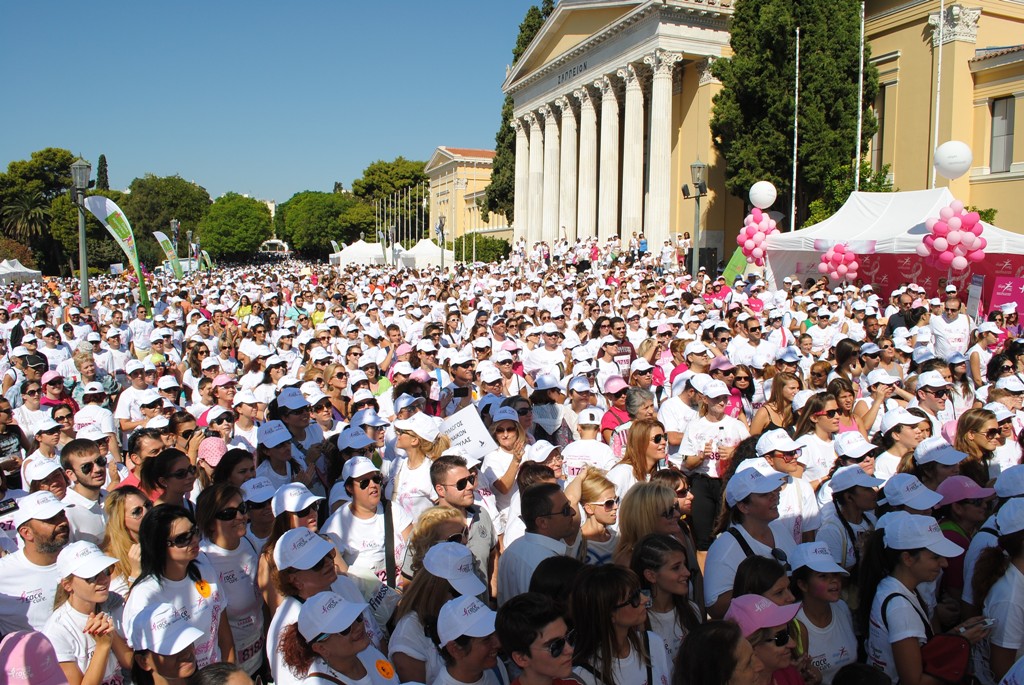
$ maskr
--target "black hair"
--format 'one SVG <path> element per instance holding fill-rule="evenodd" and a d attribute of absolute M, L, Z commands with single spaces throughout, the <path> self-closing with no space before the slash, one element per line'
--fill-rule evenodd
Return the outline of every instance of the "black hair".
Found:
<path fill-rule="evenodd" d="M 175 521 L 186 518 L 195 527 L 195 519 L 186 508 L 175 505 L 165 504 L 153 508 L 144 517 L 140 525 L 139 540 L 141 554 L 140 573 L 132 588 L 151 576 L 160 584 L 162 580 L 167 560 L 169 547 L 168 542 L 170 531 Z M 188 563 L 187 576 L 194 581 L 201 581 L 201 575 L 195 560 Z"/>
<path fill-rule="evenodd" d="M 162 440 L 161 433 L 158 429 L 152 428 L 139 428 L 131 433 L 128 439 L 127 446 L 127 453 L 132 454 L 139 455 L 140 444 L 142 439 L 147 438 L 158 440 Z"/>
<path fill-rule="evenodd" d="M 538 483 L 531 486 L 521 493 L 521 517 L 525 524 L 527 532 L 536 532 L 536 520 L 551 513 L 551 498 L 562 490 L 557 483 Z"/>
<path fill-rule="evenodd" d="M 239 665 L 231 663 L 222 662 L 210 664 L 196 671 L 187 681 L 187 685 L 227 685 L 231 676 L 237 673 L 247 673 Z"/>
<path fill-rule="evenodd" d="M 677 655 L 674 667 L 673 685 L 728 685 L 738 665 L 735 656 L 736 649 L 744 637 L 739 625 L 731 621 L 714 620 L 698 626 L 687 635 Z"/>
<path fill-rule="evenodd" d="M 573 557 L 558 555 L 543 560 L 537 565 L 530 579 L 529 592 L 544 595 L 548 604 L 565 613 L 568 611 L 567 602 L 576 578 L 580 571 L 585 567 L 584 563 Z"/>
<path fill-rule="evenodd" d="M 169 448 L 163 450 L 154 457 L 143 461 L 140 468 L 139 478 L 143 488 L 151 492 L 166 489 L 159 481 L 168 475 L 170 466 L 175 462 L 183 458 L 188 459 L 188 455 L 182 451 L 175 448 Z"/>
<path fill-rule="evenodd" d="M 504 651 L 509 654 L 514 653 L 528 654 L 531 646 L 547 626 L 560 618 L 564 618 L 564 613 L 561 607 L 553 603 L 548 595 L 531 591 L 512 598 L 499 608 L 495 622 L 495 628 Z M 566 557 L 550 557 L 553 559 Z"/>

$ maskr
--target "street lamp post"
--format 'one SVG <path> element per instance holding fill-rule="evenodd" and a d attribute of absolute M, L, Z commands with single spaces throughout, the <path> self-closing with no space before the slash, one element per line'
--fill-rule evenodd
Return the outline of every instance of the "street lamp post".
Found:
<path fill-rule="evenodd" d="M 693 196 L 695 200 L 695 209 L 693 229 L 693 238 L 691 248 L 691 258 L 688 266 L 690 275 L 695 277 L 699 268 L 699 255 L 701 242 L 700 237 L 700 197 L 707 195 L 707 165 L 699 160 L 690 165 L 691 179 L 694 186 Z M 688 199 L 691 195 L 689 187 L 685 183 L 682 187 L 683 196 Z"/>
<path fill-rule="evenodd" d="M 78 208 L 79 219 L 80 283 L 80 297 L 82 309 L 88 309 L 90 305 L 87 264 L 86 229 L 86 219 L 84 201 L 86 191 L 90 185 L 91 167 L 90 163 L 82 159 L 78 159 L 70 166 L 75 194 L 75 201 Z"/>

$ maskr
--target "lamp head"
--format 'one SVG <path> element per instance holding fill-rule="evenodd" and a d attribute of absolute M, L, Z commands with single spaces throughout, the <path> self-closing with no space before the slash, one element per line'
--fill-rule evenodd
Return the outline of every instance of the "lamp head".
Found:
<path fill-rule="evenodd" d="M 90 184 L 91 164 L 83 159 L 79 159 L 72 163 L 70 168 L 72 177 L 73 185 L 75 189 L 83 192 L 88 189 Z"/>

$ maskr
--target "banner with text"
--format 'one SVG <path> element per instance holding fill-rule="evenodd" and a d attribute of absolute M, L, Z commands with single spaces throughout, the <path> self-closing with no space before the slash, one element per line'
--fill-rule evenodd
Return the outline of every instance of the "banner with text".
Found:
<path fill-rule="evenodd" d="M 452 447 L 460 447 L 469 456 L 482 460 L 488 454 L 497 449 L 497 445 L 492 438 L 482 420 L 477 409 L 473 406 L 468 406 L 444 420 L 440 430 L 450 438 Z"/>
<path fill-rule="evenodd" d="M 85 206 L 105 227 L 114 238 L 127 257 L 136 275 L 139 285 L 140 304 L 148 311 L 150 307 L 150 303 L 138 257 L 137 248 L 133 232 L 130 224 L 123 212 L 115 202 L 108 198 L 100 196 L 92 196 L 85 199 Z"/>
<path fill-rule="evenodd" d="M 176 279 L 182 279 L 184 275 L 183 270 L 174 248 L 173 244 L 163 232 L 158 231 L 154 231 L 153 235 L 164 252 L 166 258 L 170 264 Z"/>

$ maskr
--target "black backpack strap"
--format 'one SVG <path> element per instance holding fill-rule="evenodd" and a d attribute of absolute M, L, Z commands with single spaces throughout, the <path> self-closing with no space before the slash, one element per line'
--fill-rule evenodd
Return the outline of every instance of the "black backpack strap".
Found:
<path fill-rule="evenodd" d="M 390 501 L 385 499 L 382 503 L 383 507 L 385 534 L 385 565 L 386 569 L 387 585 L 392 588 L 397 588 L 397 566 L 395 558 L 394 541 L 394 524 Z"/>
<path fill-rule="evenodd" d="M 998 538 L 1001 535 L 998 531 L 990 527 L 983 527 L 979 529 L 979 532 L 983 532 L 991 535 Z"/>
<path fill-rule="evenodd" d="M 736 528 L 730 527 L 726 531 L 733 536 L 747 558 L 755 555 L 752 549 L 741 533 Z"/>
<path fill-rule="evenodd" d="M 887 631 L 888 630 L 887 613 L 886 615 L 887 607 L 891 600 L 895 598 L 901 598 L 907 601 L 918 615 L 923 623 L 927 640 L 931 640 L 933 633 L 929 622 L 924 614 L 903 594 L 897 592 L 889 595 L 884 599 L 880 611 L 881 617 Z M 916 589 L 914 594 L 922 604 L 920 596 L 916 594 Z"/>
<path fill-rule="evenodd" d="M 651 654 L 649 636 L 648 630 L 644 629 L 643 634 L 644 645 L 647 657 L 646 670 L 646 674 L 647 678 L 646 685 L 654 685 L 653 676 L 653 658 Z"/>

